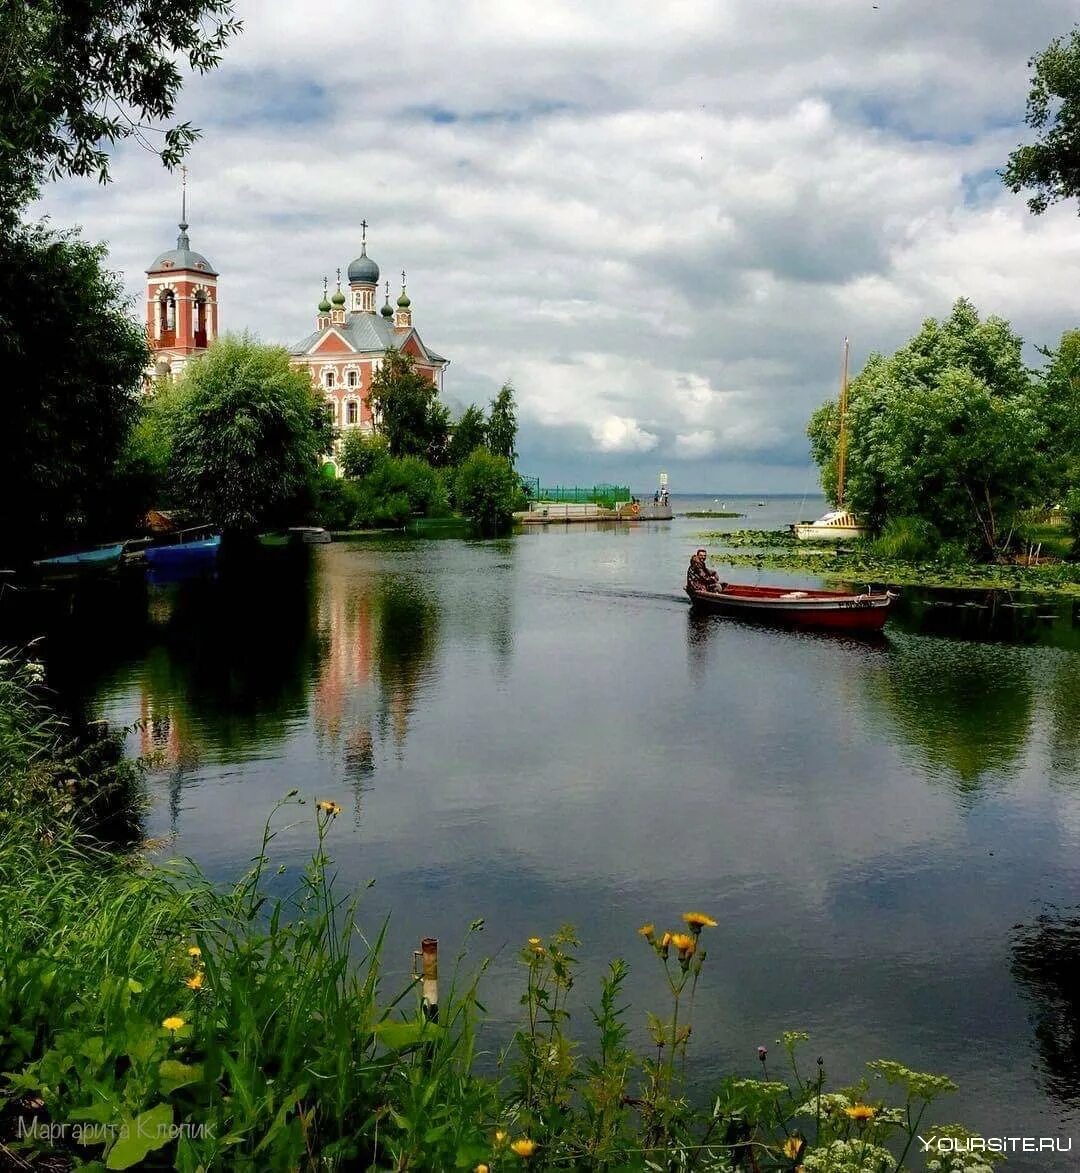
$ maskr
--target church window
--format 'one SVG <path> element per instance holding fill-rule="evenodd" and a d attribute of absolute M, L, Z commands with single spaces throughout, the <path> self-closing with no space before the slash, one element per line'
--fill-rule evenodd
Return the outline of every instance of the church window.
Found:
<path fill-rule="evenodd" d="M 356 400 L 349 400 L 347 404 L 347 423 L 354 426 L 358 421 L 358 404 Z"/>
<path fill-rule="evenodd" d="M 326 371 L 324 374 L 324 384 L 326 388 L 333 388 L 335 385 L 335 373 L 332 371 Z"/>
<path fill-rule="evenodd" d="M 176 327 L 176 303 L 175 294 L 170 290 L 166 290 L 160 297 L 160 327 L 162 331 L 174 331 Z"/>
<path fill-rule="evenodd" d="M 355 388 L 358 384 L 358 372 L 354 370 L 350 370 L 347 374 L 347 385 L 351 388 Z"/>

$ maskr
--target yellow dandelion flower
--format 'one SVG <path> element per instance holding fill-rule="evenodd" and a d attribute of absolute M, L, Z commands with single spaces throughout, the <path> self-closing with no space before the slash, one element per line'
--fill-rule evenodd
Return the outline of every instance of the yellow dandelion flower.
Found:
<path fill-rule="evenodd" d="M 489 1167 L 486 1163 L 481 1163 L 474 1167 L 474 1173 L 489 1173 Z"/>
<path fill-rule="evenodd" d="M 180 1029 L 185 1025 L 185 1021 L 182 1017 L 176 1016 L 171 1016 L 164 1019 L 161 1024 L 163 1028 L 174 1032 Z"/>
<path fill-rule="evenodd" d="M 678 951 L 681 957 L 687 957 L 692 956 L 696 948 L 696 941 L 694 936 L 687 934 L 677 933 L 670 935 L 670 945 L 674 946 Z"/>
<path fill-rule="evenodd" d="M 202 988 L 204 981 L 204 971 L 199 970 L 183 983 L 190 989 L 196 991 Z"/>
<path fill-rule="evenodd" d="M 873 1119 L 876 1114 L 876 1109 L 866 1104 L 856 1104 L 844 1109 L 845 1113 L 853 1120 L 860 1123 L 864 1123 Z"/>
<path fill-rule="evenodd" d="M 669 948 L 672 942 L 672 934 L 669 932 L 665 932 L 659 942 L 658 947 L 662 957 L 666 959 L 669 953 Z"/>
<path fill-rule="evenodd" d="M 496 1145 L 501 1145 L 507 1141 L 508 1133 L 504 1130 L 499 1129 L 495 1131 L 494 1138 Z"/>
<path fill-rule="evenodd" d="M 690 927 L 692 932 L 696 935 L 700 932 L 703 927 L 717 927 L 717 921 L 708 915 L 701 912 L 688 912 L 683 914 L 681 919 Z"/>
<path fill-rule="evenodd" d="M 785 1157 L 792 1160 L 796 1159 L 803 1145 L 803 1139 L 796 1134 L 788 1138 L 781 1149 Z"/>
<path fill-rule="evenodd" d="M 327 800 L 321 800 L 316 804 L 318 809 L 334 818 L 341 813 L 342 809 L 340 805 L 335 802 Z"/>
<path fill-rule="evenodd" d="M 191 945 L 187 951 L 188 955 L 194 958 L 199 958 L 202 954 L 201 948 L 196 945 Z"/>
<path fill-rule="evenodd" d="M 512 1143 L 510 1147 L 515 1154 L 526 1160 L 530 1158 L 535 1152 L 538 1146 L 536 1142 L 528 1138 L 520 1138 Z"/>
<path fill-rule="evenodd" d="M 651 943 L 655 936 L 655 926 L 653 922 L 649 922 L 642 925 L 636 932 Z"/>
<path fill-rule="evenodd" d="M 542 943 L 542 938 L 538 937 L 530 937 L 528 940 L 528 944 L 535 949 L 538 945 L 539 947 Z"/>

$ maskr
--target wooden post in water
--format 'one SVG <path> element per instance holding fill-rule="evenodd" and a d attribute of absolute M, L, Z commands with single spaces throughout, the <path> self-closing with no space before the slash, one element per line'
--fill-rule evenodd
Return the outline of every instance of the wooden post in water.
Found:
<path fill-rule="evenodd" d="M 413 952 L 414 964 L 413 976 L 421 980 L 422 984 L 421 1005 L 424 1016 L 429 1021 L 437 1022 L 439 997 L 438 988 L 438 941 L 434 938 L 422 938 L 421 949 Z M 418 958 L 420 963 L 420 972 L 415 971 Z"/>

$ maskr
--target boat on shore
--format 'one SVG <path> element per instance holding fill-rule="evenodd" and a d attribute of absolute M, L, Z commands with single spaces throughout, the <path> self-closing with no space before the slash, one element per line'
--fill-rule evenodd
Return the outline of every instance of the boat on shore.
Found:
<path fill-rule="evenodd" d="M 298 527 L 290 527 L 288 531 L 289 544 L 298 545 L 326 544 L 332 542 L 332 536 L 329 530 L 316 526 L 300 526 Z"/>
<path fill-rule="evenodd" d="M 821 590 L 805 590 L 771 586 L 754 586 L 722 582 L 719 590 L 708 591 L 686 586 L 692 606 L 707 610 L 715 610 L 794 627 L 868 632 L 881 630 L 888 616 L 889 608 L 898 596 L 892 591 L 867 591 L 860 594 Z"/>
<path fill-rule="evenodd" d="M 204 526 L 178 532 L 176 536 L 178 540 L 171 544 L 150 546 L 144 552 L 147 565 L 153 570 L 182 570 L 209 567 L 216 563 L 221 543 L 221 535 L 208 533 L 209 527 Z M 202 537 L 194 536 L 201 533 Z"/>
<path fill-rule="evenodd" d="M 837 452 L 837 508 L 814 521 L 793 523 L 789 528 L 791 533 L 800 540 L 813 541 L 839 541 L 864 537 L 868 530 L 851 511 L 844 508 L 847 437 L 846 421 L 848 402 L 849 339 L 845 338 L 843 343 L 841 385 L 838 409 L 839 413 L 839 428 Z"/>
<path fill-rule="evenodd" d="M 116 543 L 94 549 L 35 561 L 34 565 L 41 573 L 53 576 L 105 571 L 114 569 L 118 566 L 124 550 L 124 543 Z"/>
<path fill-rule="evenodd" d="M 829 511 L 814 522 L 792 524 L 789 529 L 799 540 L 814 541 L 838 541 L 864 537 L 867 531 L 854 514 L 846 510 Z"/>

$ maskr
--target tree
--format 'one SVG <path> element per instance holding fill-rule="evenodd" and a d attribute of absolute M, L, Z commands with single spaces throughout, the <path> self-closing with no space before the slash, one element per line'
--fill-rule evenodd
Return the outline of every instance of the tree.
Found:
<path fill-rule="evenodd" d="M 1048 365 L 1037 376 L 1033 384 L 1033 393 L 1042 425 L 1049 480 L 1047 492 L 1055 500 L 1071 485 L 1080 486 L 1080 329 L 1064 332 L 1056 349 L 1040 348 L 1040 352 L 1049 360 Z"/>
<path fill-rule="evenodd" d="M 74 233 L 59 234 L 45 226 L 15 226 L 0 235 L 0 362 L 3 372 L 0 394 L 0 498 L 4 503 L 4 545 L 9 557 L 27 556 L 100 534 L 116 490 L 116 464 L 137 415 L 142 377 L 150 358 L 143 329 L 130 318 L 120 280 L 104 268 L 105 249 L 80 241 Z"/>
<path fill-rule="evenodd" d="M 465 517 L 477 524 L 484 533 L 493 534 L 504 530 L 510 523 L 514 510 L 522 505 L 520 482 L 508 458 L 478 447 L 469 455 L 457 470 L 454 481 L 454 499 L 458 509 Z"/>
<path fill-rule="evenodd" d="M 1050 204 L 1080 195 L 1080 29 L 1079 25 L 1066 37 L 1055 38 L 1045 49 L 1029 60 L 1029 67 L 1033 70 L 1025 120 L 1037 133 L 1035 143 L 1017 147 L 1010 155 L 1002 175 L 1003 182 L 1014 193 L 1029 190 L 1035 192 L 1027 201 L 1033 214 L 1042 214 Z"/>
<path fill-rule="evenodd" d="M 1021 353 L 1023 343 L 1003 320 L 991 317 L 982 322 L 972 305 L 961 298 L 946 321 L 927 320 L 917 336 L 889 358 L 873 354 L 849 388 L 846 502 L 878 530 L 890 519 L 904 517 L 928 520 L 947 538 L 997 553 L 1008 542 L 1019 512 L 1038 502 L 1046 481 L 1044 430 Z M 813 455 L 821 467 L 823 488 L 836 501 L 837 405 L 829 401 L 813 415 L 808 428 Z"/>
<path fill-rule="evenodd" d="M 345 477 L 352 479 L 362 479 L 372 474 L 389 456 L 387 440 L 382 435 L 366 433 L 357 428 L 347 430 L 341 444 L 340 457 L 341 468 Z"/>
<path fill-rule="evenodd" d="M 103 183 L 110 177 L 107 148 L 131 137 L 160 156 L 167 167 L 176 165 L 199 133 L 187 123 L 165 127 L 159 144 L 150 144 L 146 135 L 171 119 L 182 82 L 179 61 L 202 74 L 218 64 L 223 46 L 242 26 L 231 16 L 232 0 L 82 0 L 78 4 L 56 0 L 6 0 L 0 11 L 0 60 L 4 97 L 0 107 L 0 221 L 12 220 L 15 211 L 33 197 L 45 177 L 96 175 Z"/>
<path fill-rule="evenodd" d="M 437 398 L 437 390 L 431 379 L 416 371 L 412 357 L 390 347 L 386 352 L 371 384 L 371 401 L 381 434 L 386 437 L 391 455 L 395 457 L 410 456 L 428 457 L 430 451 L 445 441 L 448 425 L 447 414 Z"/>
<path fill-rule="evenodd" d="M 474 404 L 465 409 L 452 431 L 447 450 L 447 464 L 452 467 L 459 466 L 472 451 L 485 444 L 487 436 L 487 423 L 482 409 Z"/>
<path fill-rule="evenodd" d="M 229 531 L 254 532 L 261 526 L 284 519 L 317 475 L 320 458 L 331 449 L 333 432 L 323 398 L 313 389 L 307 372 L 292 368 L 285 348 L 262 345 L 247 336 L 224 336 L 186 367 L 167 416 L 172 487 L 179 502 L 211 523 Z"/>
<path fill-rule="evenodd" d="M 506 459 L 513 465 L 517 457 L 515 448 L 517 429 L 515 395 L 513 386 L 507 381 L 490 405 L 487 439 L 487 445 L 491 452 Z"/>

